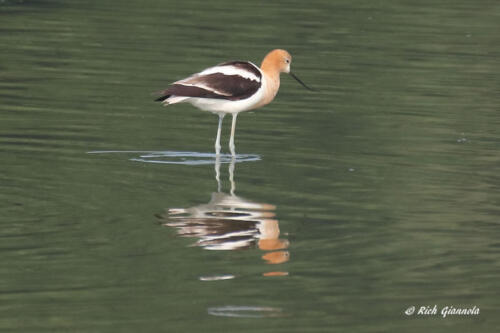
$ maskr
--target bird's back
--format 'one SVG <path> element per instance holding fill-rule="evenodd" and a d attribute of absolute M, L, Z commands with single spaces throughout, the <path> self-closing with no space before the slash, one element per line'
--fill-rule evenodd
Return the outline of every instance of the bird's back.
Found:
<path fill-rule="evenodd" d="M 161 92 L 161 96 L 155 101 L 161 101 L 167 104 L 173 104 L 179 102 L 188 100 L 188 98 L 199 98 L 218 99 L 232 101 L 237 101 L 247 99 L 256 93 L 262 84 L 262 73 L 258 67 L 250 62 L 236 61 L 222 63 L 213 67 L 208 68 L 198 73 L 192 75 L 186 78 L 175 82 L 167 89 Z"/>

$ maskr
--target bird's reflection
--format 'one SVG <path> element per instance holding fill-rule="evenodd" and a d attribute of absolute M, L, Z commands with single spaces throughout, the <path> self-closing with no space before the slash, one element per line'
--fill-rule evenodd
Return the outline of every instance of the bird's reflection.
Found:
<path fill-rule="evenodd" d="M 208 203 L 186 208 L 170 208 L 158 217 L 163 225 L 175 228 L 179 236 L 197 238 L 193 245 L 202 247 L 207 250 L 236 250 L 256 248 L 266 252 L 260 257 L 268 264 L 280 264 L 289 260 L 289 253 L 286 249 L 290 246 L 288 240 L 280 238 L 279 224 L 275 214 L 276 207 L 271 204 L 254 202 L 236 195 L 234 178 L 235 158 L 233 157 L 229 164 L 229 172 L 230 190 L 228 194 L 221 191 L 220 170 L 220 157 L 217 155 L 215 163 L 215 175 L 218 191 L 212 194 Z M 266 276 L 287 275 L 287 272 L 272 271 L 263 274 Z"/>

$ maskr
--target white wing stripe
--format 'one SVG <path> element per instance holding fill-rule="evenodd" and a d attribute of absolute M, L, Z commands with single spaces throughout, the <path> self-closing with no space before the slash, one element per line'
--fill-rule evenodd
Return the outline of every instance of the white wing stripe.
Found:
<path fill-rule="evenodd" d="M 217 73 L 220 73 L 226 75 L 238 75 L 246 79 L 249 79 L 255 81 L 260 82 L 260 78 L 255 75 L 255 74 L 244 69 L 239 68 L 232 66 L 228 65 L 230 66 L 217 66 L 209 68 L 208 68 L 197 74 L 199 76 Z"/>

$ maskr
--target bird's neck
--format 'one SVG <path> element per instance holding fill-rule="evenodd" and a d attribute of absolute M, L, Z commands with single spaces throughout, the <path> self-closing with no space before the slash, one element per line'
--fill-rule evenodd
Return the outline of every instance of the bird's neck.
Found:
<path fill-rule="evenodd" d="M 265 90 L 264 91 L 264 97 L 259 106 L 265 105 L 269 103 L 273 100 L 277 93 L 279 89 L 280 83 L 280 73 L 278 67 L 274 58 L 268 55 L 264 59 L 261 64 L 260 68 L 263 73 L 265 83 L 264 86 Z"/>
<path fill-rule="evenodd" d="M 266 76 L 267 89 L 273 93 L 273 97 L 276 95 L 279 89 L 280 83 L 280 74 L 279 72 L 269 73 L 264 72 L 265 78 Z"/>
<path fill-rule="evenodd" d="M 263 78 L 265 82 L 264 83 L 264 92 L 262 100 L 258 103 L 256 107 L 259 107 L 265 105 L 269 103 L 273 100 L 277 93 L 279 89 L 280 83 L 280 78 L 279 73 L 278 73 L 274 75 L 270 75 L 264 71 L 263 72 L 264 76 Z"/>

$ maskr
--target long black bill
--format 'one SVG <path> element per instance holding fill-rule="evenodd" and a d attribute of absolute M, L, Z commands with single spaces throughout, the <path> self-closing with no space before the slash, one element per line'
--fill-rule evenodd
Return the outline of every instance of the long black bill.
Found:
<path fill-rule="evenodd" d="M 309 87 L 303 82 L 294 74 L 291 72 L 288 73 L 298 82 L 304 87 L 309 90 L 311 91 L 315 91 L 315 90 Z"/>

